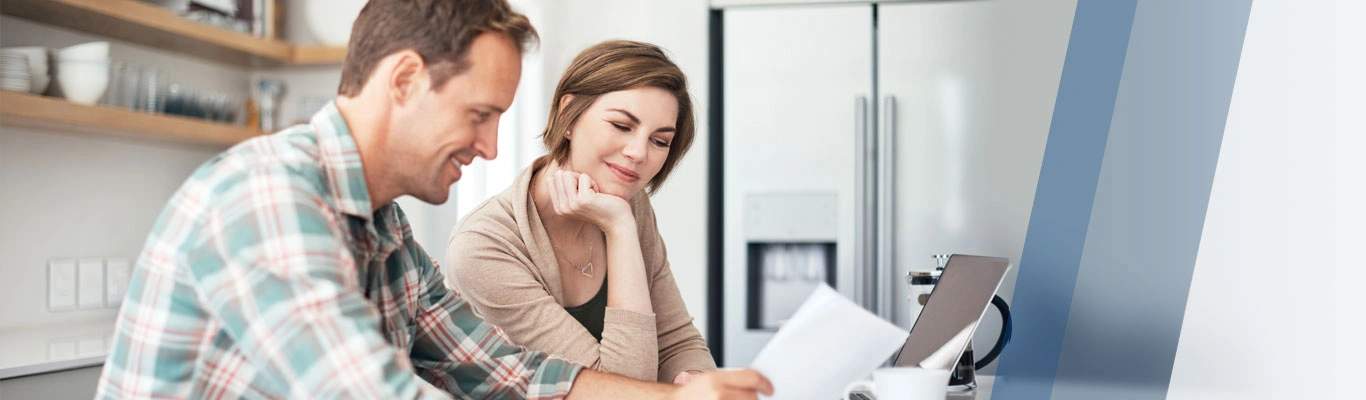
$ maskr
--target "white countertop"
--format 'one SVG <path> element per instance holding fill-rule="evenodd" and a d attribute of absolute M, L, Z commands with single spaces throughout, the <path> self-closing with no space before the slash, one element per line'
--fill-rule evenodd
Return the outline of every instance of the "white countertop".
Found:
<path fill-rule="evenodd" d="M 109 321 L 14 330 L 0 331 L 0 380 L 56 371 L 102 365 L 106 357 L 113 331 L 114 321 Z M 977 379 L 978 385 L 976 389 L 964 392 L 950 392 L 946 400 L 989 400 L 995 376 L 979 375 Z"/>
<path fill-rule="evenodd" d="M 104 362 L 113 332 L 114 321 L 108 321 L 0 331 L 0 379 L 6 379 L 49 372 L 100 365 Z"/>

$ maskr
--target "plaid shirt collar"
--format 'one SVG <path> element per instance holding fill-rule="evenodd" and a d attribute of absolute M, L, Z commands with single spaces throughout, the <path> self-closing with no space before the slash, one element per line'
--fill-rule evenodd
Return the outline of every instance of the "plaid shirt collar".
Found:
<path fill-rule="evenodd" d="M 335 103 L 331 101 L 312 117 L 310 123 L 318 138 L 320 157 L 327 181 L 328 190 L 334 201 L 334 207 L 341 212 L 367 221 L 372 219 L 372 206 L 360 156 L 355 139 Z M 374 213 L 379 215 L 379 209 Z"/>

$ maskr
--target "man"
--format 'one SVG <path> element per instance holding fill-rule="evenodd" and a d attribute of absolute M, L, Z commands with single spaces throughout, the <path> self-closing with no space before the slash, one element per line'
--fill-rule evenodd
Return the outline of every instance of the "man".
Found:
<path fill-rule="evenodd" d="M 483 322 L 462 299 L 443 286 L 443 278 L 431 259 L 413 240 L 405 216 L 391 200 L 406 194 L 437 205 L 446 201 L 450 185 L 460 178 L 460 168 L 477 158 L 495 158 L 497 121 L 511 103 L 519 80 L 521 52 L 537 35 L 525 17 L 512 11 L 505 0 L 371 0 L 356 20 L 337 100 L 312 117 L 311 123 L 242 143 L 201 166 L 173 196 L 141 252 L 98 388 L 99 398 L 442 398 L 450 396 L 484 398 L 755 398 L 757 392 L 771 393 L 771 385 L 754 371 L 724 371 L 700 375 L 684 387 L 644 382 L 584 369 L 558 358 L 510 345 L 498 329 Z"/>

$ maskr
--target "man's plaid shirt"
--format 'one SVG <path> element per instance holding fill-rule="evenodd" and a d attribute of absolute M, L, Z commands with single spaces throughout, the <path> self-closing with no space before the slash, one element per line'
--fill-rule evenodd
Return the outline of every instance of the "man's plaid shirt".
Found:
<path fill-rule="evenodd" d="M 307 124 L 246 141 L 202 165 L 174 195 L 153 228 L 138 260 L 116 326 L 114 341 L 99 383 L 97 398 L 386 398 L 447 397 L 548 399 L 565 397 L 580 367 L 561 359 L 511 345 L 500 330 L 484 322 L 458 294 L 445 288 L 440 270 L 413 238 L 407 221 L 396 203 L 372 211 L 356 143 L 335 105 L 330 103 Z"/>

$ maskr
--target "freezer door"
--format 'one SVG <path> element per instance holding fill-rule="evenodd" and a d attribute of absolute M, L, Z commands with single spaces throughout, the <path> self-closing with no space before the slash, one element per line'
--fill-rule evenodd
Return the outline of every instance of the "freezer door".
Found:
<path fill-rule="evenodd" d="M 1020 260 L 1076 4 L 1076 0 L 1018 0 L 879 4 L 878 19 L 878 85 L 880 113 L 891 115 L 880 119 L 879 131 L 891 130 L 895 148 L 893 155 L 894 222 L 892 240 L 894 276 L 903 277 L 896 285 L 894 323 L 909 327 L 908 287 L 904 279 L 909 270 L 934 268 L 933 253 L 987 254 Z M 989 313 L 978 330 L 979 344 L 989 348 L 1000 329 L 1000 318 Z M 1000 295 L 1008 300 L 1013 290 L 1014 270 L 1001 286 Z"/>
<path fill-rule="evenodd" d="M 745 367 L 774 333 L 772 329 L 749 329 L 746 324 L 747 266 L 750 233 L 744 229 L 746 197 L 752 195 L 834 193 L 836 222 L 833 233 L 835 267 L 834 280 L 840 293 L 855 299 L 855 257 L 860 245 L 856 240 L 860 179 L 858 163 L 865 159 L 862 137 L 871 133 L 872 87 L 872 8 L 867 4 L 736 8 L 723 11 L 723 74 L 724 122 L 722 136 L 724 151 L 724 292 L 724 366 Z"/>

